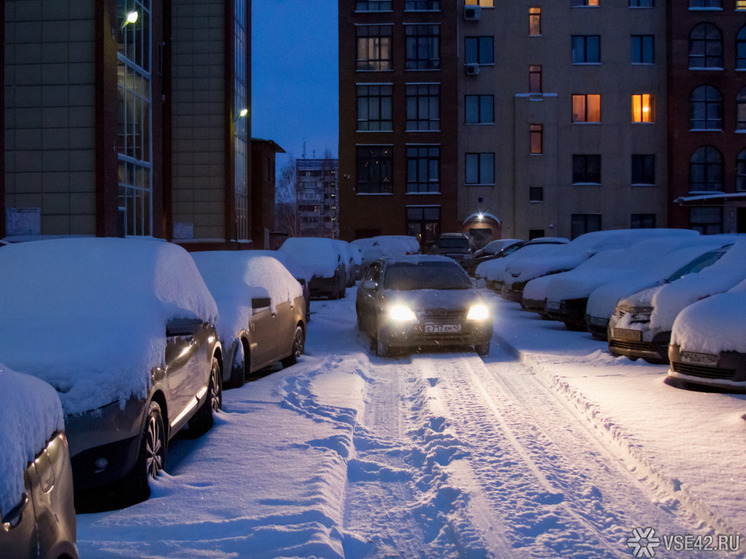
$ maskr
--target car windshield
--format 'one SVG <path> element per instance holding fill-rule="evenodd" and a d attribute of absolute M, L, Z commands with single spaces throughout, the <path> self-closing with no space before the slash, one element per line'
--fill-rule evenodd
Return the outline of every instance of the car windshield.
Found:
<path fill-rule="evenodd" d="M 713 264 L 722 257 L 731 245 L 716 250 L 707 252 L 696 258 L 669 276 L 665 281 L 665 283 L 670 283 L 679 279 L 689 274 L 696 273 Z"/>
<path fill-rule="evenodd" d="M 394 290 L 444 289 L 467 289 L 471 287 L 471 282 L 461 267 L 457 264 L 449 262 L 423 262 L 419 263 L 394 263 L 387 268 L 384 280 L 384 288 Z"/>

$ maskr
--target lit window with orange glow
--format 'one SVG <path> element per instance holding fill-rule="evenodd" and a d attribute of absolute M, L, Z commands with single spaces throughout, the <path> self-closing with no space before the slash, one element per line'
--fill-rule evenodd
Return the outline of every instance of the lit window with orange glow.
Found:
<path fill-rule="evenodd" d="M 543 153 L 543 124 L 530 124 L 530 154 L 538 155 Z"/>
<path fill-rule="evenodd" d="M 571 7 L 598 7 L 600 0 L 571 0 Z"/>
<path fill-rule="evenodd" d="M 636 94 L 632 96 L 632 121 L 636 123 L 651 123 L 655 122 L 655 96 L 651 94 Z"/>
<path fill-rule="evenodd" d="M 529 7 L 529 36 L 539 36 L 542 34 L 541 27 L 541 7 Z"/>
<path fill-rule="evenodd" d="M 593 122 L 600 122 L 600 112 L 601 94 L 576 94 L 572 96 L 572 122 L 576 123 Z"/>
<path fill-rule="evenodd" d="M 465 5 L 470 6 L 468 5 L 475 6 L 479 6 L 487 8 L 491 8 L 494 7 L 494 0 L 465 0 Z"/>

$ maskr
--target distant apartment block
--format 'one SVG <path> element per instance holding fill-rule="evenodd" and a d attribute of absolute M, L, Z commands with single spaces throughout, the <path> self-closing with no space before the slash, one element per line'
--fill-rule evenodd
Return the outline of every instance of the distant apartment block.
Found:
<path fill-rule="evenodd" d="M 338 159 L 324 158 L 326 159 L 296 159 L 296 215 L 298 236 L 339 238 L 339 204 Z"/>

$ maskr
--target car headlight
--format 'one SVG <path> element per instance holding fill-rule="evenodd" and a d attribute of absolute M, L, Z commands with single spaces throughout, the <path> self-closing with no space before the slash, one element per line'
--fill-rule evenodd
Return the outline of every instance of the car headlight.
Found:
<path fill-rule="evenodd" d="M 472 305 L 469 310 L 467 316 L 467 320 L 485 320 L 489 318 L 490 314 L 489 308 L 484 304 L 478 303 Z"/>
<path fill-rule="evenodd" d="M 397 304 L 391 306 L 388 313 L 389 319 L 396 322 L 412 322 L 417 320 L 415 313 L 407 306 L 403 304 Z"/>
<path fill-rule="evenodd" d="M 633 307 L 629 309 L 630 315 L 631 313 L 630 320 L 631 323 L 645 323 L 649 322 L 654 307 L 644 307 Z"/>

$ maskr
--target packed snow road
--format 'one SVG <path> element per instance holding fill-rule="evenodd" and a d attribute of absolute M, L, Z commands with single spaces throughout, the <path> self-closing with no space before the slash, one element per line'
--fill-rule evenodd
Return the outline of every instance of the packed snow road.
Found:
<path fill-rule="evenodd" d="M 346 557 L 351 558 L 424 557 L 631 557 L 635 551 L 656 553 L 633 530 L 654 526 L 659 534 L 703 534 L 707 528 L 696 516 L 627 464 L 564 399 L 507 350 L 494 343 L 490 355 L 481 359 L 472 352 L 431 352 L 382 360 L 369 350 L 369 341 L 355 330 L 354 289 L 341 301 L 314 301 L 306 354 L 295 367 L 274 371 L 224 395 L 224 409 L 210 434 L 197 440 L 178 440 L 171 444 L 167 473 L 155 482 L 151 499 L 128 509 L 77 516 L 80 557 Z M 714 557 L 713 552 L 694 552 L 686 557 Z"/>

